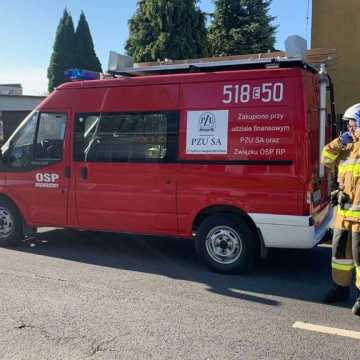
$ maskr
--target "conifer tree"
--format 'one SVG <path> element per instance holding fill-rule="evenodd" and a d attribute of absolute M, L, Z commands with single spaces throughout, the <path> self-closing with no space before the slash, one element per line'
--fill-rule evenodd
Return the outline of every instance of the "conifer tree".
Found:
<path fill-rule="evenodd" d="M 205 16 L 197 6 L 198 0 L 138 0 L 137 9 L 135 14 L 129 21 L 129 29 L 130 35 L 125 47 L 129 55 L 133 57 L 136 62 L 152 61 L 168 59 L 177 59 L 196 58 L 206 56 L 208 51 L 205 21 Z"/>
<path fill-rule="evenodd" d="M 55 40 L 48 70 L 48 77 L 49 81 L 48 86 L 49 93 L 57 86 L 66 81 L 64 75 L 64 71 L 73 67 L 76 61 L 75 52 L 75 34 L 73 20 L 66 8 L 57 28 Z"/>
<path fill-rule="evenodd" d="M 81 12 L 75 35 L 76 47 L 76 67 L 83 69 L 90 70 L 98 72 L 102 72 L 101 64 L 95 52 L 94 45 L 91 34 L 89 26 L 85 16 L 84 12 Z"/>
<path fill-rule="evenodd" d="M 274 50 L 276 26 L 272 24 L 274 17 L 269 15 L 269 10 L 272 0 L 215 0 L 215 11 L 213 17 L 213 21 L 210 27 L 208 36 L 212 55 L 219 56 L 266 52 Z"/>

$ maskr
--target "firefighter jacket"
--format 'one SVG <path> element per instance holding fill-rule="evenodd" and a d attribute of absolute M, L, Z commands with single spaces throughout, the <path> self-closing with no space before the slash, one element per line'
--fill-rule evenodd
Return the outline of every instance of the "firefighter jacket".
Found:
<path fill-rule="evenodd" d="M 337 217 L 343 220 L 360 223 L 360 141 L 354 142 L 347 145 L 343 145 L 338 137 L 337 138 L 325 146 L 322 152 L 322 158 L 321 162 L 327 167 L 332 168 L 338 167 L 338 177 L 339 189 L 345 194 L 347 199 L 345 203 L 338 207 Z"/>

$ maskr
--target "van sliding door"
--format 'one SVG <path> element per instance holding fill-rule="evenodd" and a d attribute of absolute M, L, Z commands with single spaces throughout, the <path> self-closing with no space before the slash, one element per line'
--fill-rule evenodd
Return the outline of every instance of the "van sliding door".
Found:
<path fill-rule="evenodd" d="M 75 136 L 74 153 L 76 181 L 75 188 L 79 227 L 84 228 L 136 233 L 161 234 L 173 233 L 177 231 L 176 194 L 176 181 L 177 165 L 175 161 L 177 154 L 177 140 L 178 112 L 126 112 L 94 114 L 77 114 L 75 118 Z"/>

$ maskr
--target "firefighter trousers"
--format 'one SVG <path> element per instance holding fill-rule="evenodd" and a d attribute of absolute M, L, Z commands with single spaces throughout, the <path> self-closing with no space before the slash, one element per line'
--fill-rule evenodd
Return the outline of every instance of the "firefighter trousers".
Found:
<path fill-rule="evenodd" d="M 360 223 L 354 223 L 348 222 L 346 228 L 341 229 L 335 228 L 333 234 L 332 257 L 332 277 L 334 282 L 338 285 L 346 287 L 351 286 L 354 270 L 356 273 L 356 287 L 360 290 Z"/>

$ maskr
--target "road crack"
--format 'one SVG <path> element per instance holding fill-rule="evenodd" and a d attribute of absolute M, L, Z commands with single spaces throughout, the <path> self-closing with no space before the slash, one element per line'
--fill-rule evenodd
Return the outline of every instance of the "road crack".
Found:
<path fill-rule="evenodd" d="M 100 352 L 112 351 L 113 352 L 114 350 L 107 347 L 109 345 L 117 338 L 115 337 L 113 337 L 113 338 L 99 342 L 96 340 L 94 340 L 91 346 L 91 351 L 90 349 L 89 357 L 93 357 L 96 354 Z"/>
<path fill-rule="evenodd" d="M 35 326 L 26 324 L 23 322 L 22 322 L 17 326 L 16 325 L 15 329 L 21 329 L 32 328 L 36 328 Z"/>

